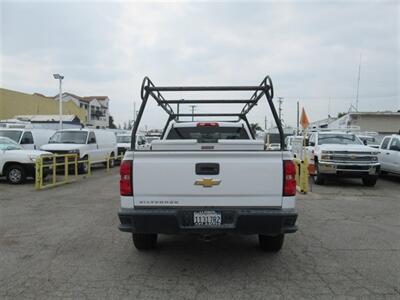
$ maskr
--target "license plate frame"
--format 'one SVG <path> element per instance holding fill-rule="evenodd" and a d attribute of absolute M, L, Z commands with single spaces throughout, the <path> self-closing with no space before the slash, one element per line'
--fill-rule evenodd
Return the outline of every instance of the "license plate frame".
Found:
<path fill-rule="evenodd" d="M 218 227 L 222 226 L 222 213 L 217 211 L 213 211 L 203 210 L 201 211 L 193 211 L 193 225 L 196 227 Z"/>

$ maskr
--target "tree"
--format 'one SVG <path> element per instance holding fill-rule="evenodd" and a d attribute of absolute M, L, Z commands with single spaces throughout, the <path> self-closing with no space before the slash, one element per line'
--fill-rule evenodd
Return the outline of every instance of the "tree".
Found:
<path fill-rule="evenodd" d="M 252 123 L 250 124 L 250 128 L 255 136 L 256 132 L 257 131 L 262 130 L 262 129 L 258 123 Z"/>
<path fill-rule="evenodd" d="M 109 119 L 109 123 L 108 127 L 112 129 L 116 129 L 117 128 L 115 124 L 114 125 L 114 120 L 112 116 L 110 114 Z"/>

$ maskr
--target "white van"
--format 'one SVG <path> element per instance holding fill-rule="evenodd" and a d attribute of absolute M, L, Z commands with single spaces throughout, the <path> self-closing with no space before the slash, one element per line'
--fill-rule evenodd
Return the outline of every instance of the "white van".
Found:
<path fill-rule="evenodd" d="M 49 143 L 41 147 L 42 150 L 51 152 L 57 154 L 69 154 L 74 153 L 78 154 L 79 159 L 85 160 L 89 160 L 93 163 L 107 162 L 110 157 L 109 167 L 113 167 L 115 163 L 115 157 L 117 154 L 117 148 L 116 137 L 114 133 L 110 131 L 98 129 L 68 129 L 56 131 L 54 135 L 50 139 Z M 87 164 L 82 163 L 80 166 L 80 172 L 86 173 L 87 169 Z"/>
<path fill-rule="evenodd" d="M 39 150 L 41 146 L 48 143 L 50 138 L 55 132 L 55 130 L 47 129 L 35 129 L 29 128 L 31 129 L 23 128 L 0 128 L 0 137 L 6 137 L 11 139 L 22 146 L 22 148 L 29 150 Z"/>

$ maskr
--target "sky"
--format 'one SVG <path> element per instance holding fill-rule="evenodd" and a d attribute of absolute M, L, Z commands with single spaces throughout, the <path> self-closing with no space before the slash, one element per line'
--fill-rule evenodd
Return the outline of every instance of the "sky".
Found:
<path fill-rule="evenodd" d="M 358 107 L 360 111 L 396 111 L 400 109 L 400 1 L 326 1 L 208 2 L 180 1 L 176 2 L 78 1 L 1 1 L 0 87 L 28 93 L 40 93 L 53 96 L 58 93 L 58 84 L 51 74 L 59 73 L 65 76 L 63 83 L 64 91 L 83 96 L 106 95 L 110 97 L 110 112 L 118 124 L 133 118 L 134 102 L 137 110 L 141 102 L 140 87 L 144 76 L 149 76 L 156 85 L 258 85 L 266 75 L 271 75 L 276 99 L 283 97 L 283 119 L 287 125 L 296 125 L 296 101 L 305 108 L 311 122 L 347 111 L 356 101 L 358 72 L 361 60 Z M 155 105 L 145 112 L 144 124 L 152 128 L 163 127 L 161 112 Z M 266 105 L 260 104 L 250 115 L 250 121 L 264 125 L 265 115 L 269 127 L 272 118 Z M 235 108 L 216 105 L 195 108 L 197 112 L 231 111 Z M 167 95 L 168 97 L 181 99 L 193 95 Z M 203 92 L 202 97 L 217 97 Z M 180 109 L 189 112 L 189 106 Z"/>

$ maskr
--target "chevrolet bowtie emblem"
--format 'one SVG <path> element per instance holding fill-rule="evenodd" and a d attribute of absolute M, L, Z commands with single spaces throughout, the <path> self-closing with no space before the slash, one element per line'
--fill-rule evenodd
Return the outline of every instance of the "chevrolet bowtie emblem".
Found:
<path fill-rule="evenodd" d="M 212 186 L 219 185 L 221 181 L 222 180 L 216 179 L 208 178 L 204 178 L 200 180 L 196 180 L 194 184 L 197 185 L 201 185 L 206 188 L 211 188 Z"/>

